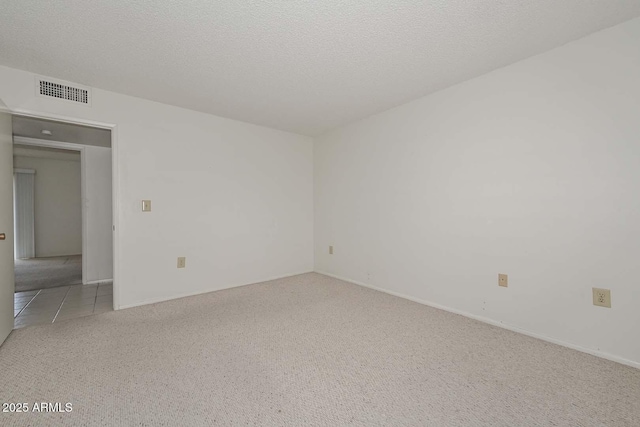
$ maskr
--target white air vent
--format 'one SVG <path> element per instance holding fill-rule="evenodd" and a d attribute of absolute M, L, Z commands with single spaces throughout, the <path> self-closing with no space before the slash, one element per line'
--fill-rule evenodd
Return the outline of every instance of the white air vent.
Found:
<path fill-rule="evenodd" d="M 52 98 L 90 106 L 91 104 L 91 89 L 87 87 L 82 86 L 72 83 L 45 77 L 36 77 L 36 94 L 43 97 Z"/>

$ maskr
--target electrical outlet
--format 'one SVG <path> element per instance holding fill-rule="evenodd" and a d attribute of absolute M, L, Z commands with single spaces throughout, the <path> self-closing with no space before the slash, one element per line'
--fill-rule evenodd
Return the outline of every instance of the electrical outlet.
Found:
<path fill-rule="evenodd" d="M 186 257 L 178 257 L 177 260 L 177 268 L 185 268 L 186 266 Z"/>
<path fill-rule="evenodd" d="M 329 246 L 329 254 L 332 255 L 333 253 L 333 246 Z"/>
<path fill-rule="evenodd" d="M 508 287 L 508 275 L 504 274 L 498 274 L 498 285 L 502 287 Z"/>
<path fill-rule="evenodd" d="M 151 200 L 142 200 L 142 211 L 145 212 L 150 212 L 151 210 Z"/>
<path fill-rule="evenodd" d="M 593 288 L 593 305 L 602 307 L 611 308 L 611 295 L 609 289 Z"/>

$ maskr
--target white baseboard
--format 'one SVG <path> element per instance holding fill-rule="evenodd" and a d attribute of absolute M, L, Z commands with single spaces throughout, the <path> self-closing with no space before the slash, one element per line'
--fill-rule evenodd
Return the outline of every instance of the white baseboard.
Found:
<path fill-rule="evenodd" d="M 83 284 L 83 285 L 102 284 L 113 283 L 113 279 L 99 279 L 101 280 L 88 281 L 84 283 Z"/>
<path fill-rule="evenodd" d="M 640 363 L 597 350 L 587 348 L 568 342 L 522 329 L 505 323 L 481 316 L 476 315 L 431 302 L 410 296 L 380 288 L 361 282 L 329 273 L 317 270 L 314 272 L 324 275 L 391 295 L 456 314 L 485 323 L 525 335 L 585 353 L 639 369 L 640 369 Z"/>
<path fill-rule="evenodd" d="M 229 289 L 265 282 L 310 273 L 314 272 L 310 270 L 296 273 L 291 273 L 280 276 L 268 278 L 255 282 L 233 285 L 228 286 L 219 289 L 199 291 L 188 293 L 179 294 L 169 297 L 152 298 L 144 301 L 131 304 L 121 305 L 114 310 L 119 310 L 152 304 L 198 295 Z"/>

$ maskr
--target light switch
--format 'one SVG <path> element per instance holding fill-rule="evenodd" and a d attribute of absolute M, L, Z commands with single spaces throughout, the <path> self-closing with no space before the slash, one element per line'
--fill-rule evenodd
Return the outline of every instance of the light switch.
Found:
<path fill-rule="evenodd" d="M 142 200 L 142 211 L 145 212 L 150 212 L 151 210 L 151 200 Z"/>

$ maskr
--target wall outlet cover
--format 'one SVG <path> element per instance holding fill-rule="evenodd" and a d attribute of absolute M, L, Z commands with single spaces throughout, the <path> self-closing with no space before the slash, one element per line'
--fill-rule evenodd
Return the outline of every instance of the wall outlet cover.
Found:
<path fill-rule="evenodd" d="M 502 287 L 508 287 L 508 275 L 506 274 L 498 274 L 498 285 Z"/>
<path fill-rule="evenodd" d="M 609 289 L 593 288 L 593 305 L 602 307 L 611 308 L 611 294 Z"/>
<path fill-rule="evenodd" d="M 142 200 L 142 211 L 145 212 L 150 212 L 151 210 L 151 200 Z"/>

